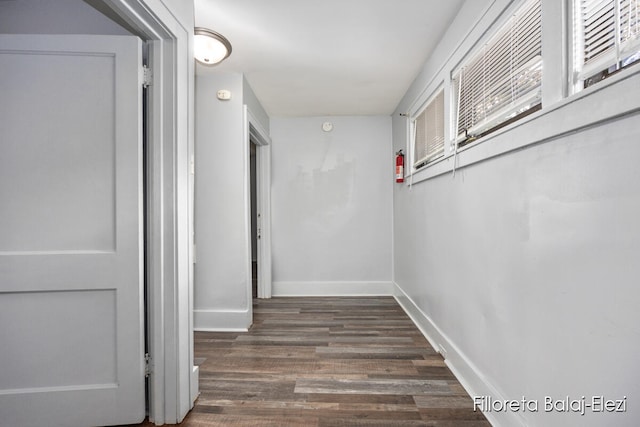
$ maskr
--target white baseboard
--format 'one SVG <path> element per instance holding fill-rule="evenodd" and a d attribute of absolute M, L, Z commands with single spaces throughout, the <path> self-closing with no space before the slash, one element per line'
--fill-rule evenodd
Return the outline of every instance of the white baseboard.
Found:
<path fill-rule="evenodd" d="M 195 401 L 199 395 L 199 366 L 193 366 L 192 369 L 190 384 L 191 388 L 190 392 L 191 394 L 191 400 L 192 408 L 195 403 Z"/>
<path fill-rule="evenodd" d="M 337 282 L 332 281 L 318 282 L 284 282 L 273 282 L 272 287 L 272 296 L 277 297 L 318 296 L 393 296 L 393 282 L 380 281 L 366 282 L 355 281 Z"/>
<path fill-rule="evenodd" d="M 426 338 L 435 350 L 441 353 L 445 359 L 446 364 L 468 393 L 472 396 L 491 396 L 495 401 L 506 400 L 467 357 L 452 343 L 446 335 L 414 302 L 398 285 L 394 283 L 394 296 L 400 305 Z M 508 426 L 527 426 L 522 416 L 513 412 L 506 411 L 497 413 L 489 412 L 484 413 L 489 422 L 495 427 Z"/>
<path fill-rule="evenodd" d="M 195 309 L 193 313 L 194 317 L 194 331 L 211 332 L 246 332 L 252 323 L 252 313 L 248 310 L 199 310 Z"/>

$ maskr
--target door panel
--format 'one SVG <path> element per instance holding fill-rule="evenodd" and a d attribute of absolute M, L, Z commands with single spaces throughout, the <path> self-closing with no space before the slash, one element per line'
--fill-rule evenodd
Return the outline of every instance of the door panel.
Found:
<path fill-rule="evenodd" d="M 145 412 L 143 347 L 141 83 L 140 79 L 141 43 L 136 37 L 112 36 L 0 36 L 0 138 L 0 336 L 0 426 L 65 425 L 109 425 L 141 422 Z"/>
<path fill-rule="evenodd" d="M 48 55 L 20 52 L 4 52 L 0 57 L 2 68 L 2 90 L 3 152 L 10 153 L 0 159 L 2 184 L 4 193 L 16 187 L 8 210 L 3 213 L 0 232 L 4 237 L 0 242 L 0 250 L 5 252 L 20 251 L 28 252 L 82 250 L 94 251 L 99 250 L 114 251 L 114 225 L 115 119 L 113 110 L 115 99 L 114 56 L 92 56 L 67 53 Z"/>

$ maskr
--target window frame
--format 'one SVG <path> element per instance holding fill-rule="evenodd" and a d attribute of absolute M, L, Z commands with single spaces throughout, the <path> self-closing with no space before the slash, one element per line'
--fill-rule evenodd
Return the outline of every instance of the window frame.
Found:
<path fill-rule="evenodd" d="M 446 105 L 446 91 L 442 82 L 431 94 L 427 99 L 414 113 L 410 115 L 409 126 L 409 132 L 410 144 L 409 144 L 411 164 L 411 171 L 415 172 L 442 158 L 446 155 L 446 146 L 447 138 L 446 129 L 447 125 L 445 103 Z M 442 108 L 440 118 L 441 122 L 442 142 L 442 149 L 430 154 L 428 152 L 420 159 L 416 159 L 417 129 L 416 122 L 421 115 L 426 114 L 431 105 L 436 102 L 439 96 L 442 96 Z M 424 118 L 428 121 L 428 116 Z"/>
<path fill-rule="evenodd" d="M 460 62 L 450 73 L 450 96 L 452 108 L 452 118 L 450 124 L 451 145 L 455 148 L 460 148 L 525 117 L 541 109 L 543 100 L 544 62 L 542 58 L 542 51 L 544 42 L 543 19 L 543 0 L 523 0 L 515 2 L 510 8 L 502 12 L 500 19 L 491 25 L 487 30 L 487 34 L 478 41 L 475 47 L 464 55 Z M 526 18 L 527 4 L 537 2 L 540 11 L 539 24 L 536 28 L 539 35 L 539 51 L 537 55 L 530 59 L 515 70 L 509 68 L 510 74 L 494 76 L 502 80 L 512 81 L 518 74 L 521 68 L 525 69 L 529 62 L 534 65 L 539 63 L 539 82 L 534 88 L 526 92 L 526 96 L 515 98 L 516 104 L 509 107 L 508 103 L 499 109 L 491 112 L 489 116 L 490 120 L 479 121 L 472 126 L 474 133 L 459 134 L 459 122 L 461 90 L 460 80 L 464 81 L 464 72 L 467 67 L 476 64 L 487 56 L 491 56 L 495 52 L 486 50 L 488 45 L 491 49 L 498 50 L 506 45 L 497 42 L 515 26 L 513 22 L 515 16 L 522 13 Z M 512 61 L 501 59 L 497 62 L 510 62 Z M 512 53 L 503 51 L 505 56 Z M 482 97 L 484 103 L 488 98 Z M 535 90 L 535 94 L 529 93 Z"/>
<path fill-rule="evenodd" d="M 599 0 L 603 3 L 608 1 L 613 3 L 614 23 L 614 45 L 613 52 L 609 51 L 599 59 L 590 64 L 585 63 L 584 54 L 586 42 L 583 27 L 582 7 L 586 0 L 571 0 L 571 21 L 568 30 L 571 34 L 573 42 L 571 47 L 572 71 L 571 83 L 573 87 L 572 93 L 574 94 L 595 84 L 634 65 L 640 64 L 640 34 L 635 41 L 629 42 L 626 49 L 620 50 L 622 36 L 619 19 L 620 8 L 621 2 L 627 2 L 636 4 L 636 20 L 640 4 L 639 0 Z M 634 56 L 637 58 L 627 64 L 621 63 Z"/>

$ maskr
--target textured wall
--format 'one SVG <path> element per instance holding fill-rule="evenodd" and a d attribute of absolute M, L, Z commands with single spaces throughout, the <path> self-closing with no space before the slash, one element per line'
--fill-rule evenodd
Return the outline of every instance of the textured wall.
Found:
<path fill-rule="evenodd" d="M 274 294 L 292 294 L 378 293 L 385 285 L 388 293 L 391 279 L 391 199 L 393 180 L 393 157 L 391 151 L 391 121 L 389 117 L 352 117 L 272 119 L 272 213 Z M 334 127 L 331 132 L 324 132 L 321 124 L 326 121 L 331 121 Z"/>

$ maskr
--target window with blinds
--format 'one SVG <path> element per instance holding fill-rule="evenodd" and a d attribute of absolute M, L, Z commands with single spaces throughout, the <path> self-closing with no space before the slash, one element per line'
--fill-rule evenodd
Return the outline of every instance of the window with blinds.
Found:
<path fill-rule="evenodd" d="M 440 90 L 438 94 L 428 103 L 426 107 L 415 119 L 413 123 L 414 129 L 414 168 L 418 168 L 444 155 L 444 91 Z"/>
<path fill-rule="evenodd" d="M 529 0 L 524 2 L 494 36 L 452 76 L 454 105 L 456 106 L 455 132 L 457 144 L 461 146 L 524 116 L 540 108 L 541 102 L 541 86 L 543 65 L 541 47 L 541 0 Z"/>
<path fill-rule="evenodd" d="M 577 0 L 576 10 L 577 30 L 577 47 L 578 79 L 583 81 L 586 87 L 604 78 L 625 66 L 640 60 L 640 19 L 639 12 L 640 0 Z"/>

